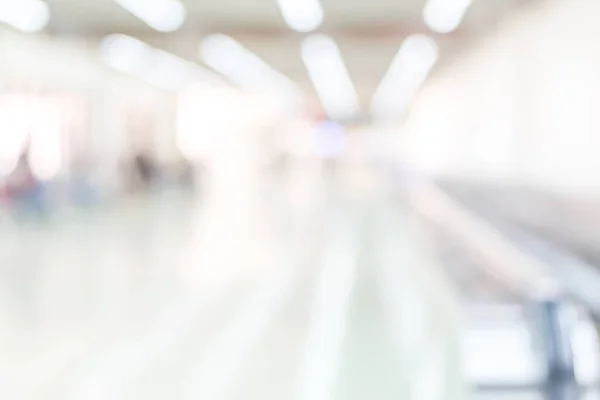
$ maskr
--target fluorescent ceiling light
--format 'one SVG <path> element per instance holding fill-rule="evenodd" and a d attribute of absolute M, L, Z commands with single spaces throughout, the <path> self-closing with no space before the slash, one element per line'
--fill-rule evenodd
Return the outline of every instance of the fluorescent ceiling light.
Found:
<path fill-rule="evenodd" d="M 0 0 L 0 21 L 10 25 L 19 30 L 26 32 L 39 32 L 47 26 L 50 18 L 50 12 L 48 4 L 41 0 Z"/>
<path fill-rule="evenodd" d="M 472 3 L 472 0 L 428 0 L 428 1 L 424 9 L 423 16 L 425 22 L 430 29 L 439 33 L 449 33 L 457 29 L 460 25 L 468 9 Z"/>
<path fill-rule="evenodd" d="M 425 35 L 417 34 L 406 38 L 374 95 L 371 107 L 372 114 L 380 117 L 386 114 L 401 117 L 404 112 L 436 63 L 439 56 L 439 48 L 433 39 Z"/>
<path fill-rule="evenodd" d="M 284 94 L 285 96 L 300 97 L 301 93 L 296 84 L 287 77 L 277 71 L 259 57 L 232 38 L 223 34 L 215 34 L 204 39 L 200 46 L 199 52 L 202 59 L 206 64 L 224 76 L 237 86 L 254 91 L 267 91 Z"/>
<path fill-rule="evenodd" d="M 324 17 L 324 12 L 319 0 L 277 0 L 279 6 L 284 19 L 290 28 L 299 32 L 309 32 L 315 30 L 323 23 Z"/>
<path fill-rule="evenodd" d="M 118 34 L 107 36 L 102 42 L 101 47 L 102 58 L 107 65 L 115 69 L 138 78 L 166 90 L 179 90 L 188 84 L 198 80 L 214 81 L 218 79 L 216 75 L 191 62 L 159 49 L 153 47 L 135 38 Z"/>
<path fill-rule="evenodd" d="M 356 115 L 360 110 L 358 95 L 347 70 L 338 47 L 333 39 L 324 35 L 314 35 L 308 37 L 302 42 L 301 55 L 307 70 L 323 106 L 328 116 L 334 119 L 344 119 Z"/>
<path fill-rule="evenodd" d="M 154 29 L 161 32 L 168 32 L 175 31 L 183 25 L 187 17 L 187 12 L 180 0 L 115 0 L 115 2 Z"/>

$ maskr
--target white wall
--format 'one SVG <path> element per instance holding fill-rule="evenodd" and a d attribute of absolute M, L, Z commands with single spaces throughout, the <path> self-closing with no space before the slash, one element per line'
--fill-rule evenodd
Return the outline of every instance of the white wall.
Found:
<path fill-rule="evenodd" d="M 148 109 L 148 115 L 153 119 L 153 129 L 148 131 L 149 142 L 153 143 L 158 156 L 162 161 L 169 162 L 174 161 L 179 156 L 175 144 L 175 94 L 161 90 L 112 70 L 102 64 L 99 57 L 98 44 L 83 40 L 52 39 L 41 35 L 25 35 L 3 29 L 0 33 L 0 91 L 7 92 L 15 91 L 29 93 L 53 93 L 66 94 L 80 100 L 86 113 L 86 123 L 83 141 L 87 143 L 89 154 L 109 176 L 114 176 L 131 140 L 127 136 L 127 110 L 133 108 Z"/>
<path fill-rule="evenodd" d="M 600 33 L 600 2 L 587 0 L 549 0 L 506 20 L 497 31 L 482 39 L 451 65 L 444 68 L 433 77 L 417 99 L 407 124 L 408 144 L 412 160 L 421 167 L 435 174 L 468 177 L 473 179 L 529 182 L 562 191 L 587 194 L 600 194 L 600 89 L 600 47 L 596 44 Z"/>

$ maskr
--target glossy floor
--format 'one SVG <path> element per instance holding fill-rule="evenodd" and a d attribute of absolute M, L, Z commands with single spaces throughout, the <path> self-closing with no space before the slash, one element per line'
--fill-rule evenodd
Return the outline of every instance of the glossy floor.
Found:
<path fill-rule="evenodd" d="M 295 190 L 270 190 L 253 198 L 211 200 L 198 207 L 194 199 L 180 194 L 163 195 L 143 200 L 132 200 L 113 208 L 66 213 L 45 224 L 3 225 L 1 234 L 0 331 L 0 397 L 4 399 L 143 400 L 166 399 L 297 399 L 301 400 L 366 399 L 463 399 L 467 394 L 460 375 L 460 320 L 454 299 L 435 260 L 420 239 L 407 213 L 379 189 L 353 190 L 346 185 L 325 185 L 300 201 Z"/>

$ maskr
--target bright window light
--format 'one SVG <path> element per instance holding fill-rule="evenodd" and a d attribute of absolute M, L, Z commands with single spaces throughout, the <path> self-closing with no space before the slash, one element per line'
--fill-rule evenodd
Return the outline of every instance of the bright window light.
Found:
<path fill-rule="evenodd" d="M 191 160 L 209 157 L 227 148 L 227 141 L 230 136 L 244 130 L 244 126 L 247 122 L 244 117 L 248 107 L 240 98 L 241 94 L 229 88 L 216 88 L 201 83 L 192 85 L 179 93 L 177 116 L 177 125 L 176 142 L 179 149 L 185 157 Z M 232 114 L 236 114 L 236 118 L 231 118 Z"/>
<path fill-rule="evenodd" d="M 571 339 L 572 343 L 575 372 L 578 383 L 585 385 L 592 385 L 600 380 L 600 364 L 595 356 L 599 352 L 598 339 L 598 332 L 593 322 L 589 320 L 579 320 L 573 327 Z"/>
<path fill-rule="evenodd" d="M 324 19 L 324 12 L 319 0 L 277 0 L 283 17 L 288 26 L 294 30 L 300 32 L 310 32 L 320 27 Z"/>
<path fill-rule="evenodd" d="M 167 90 L 178 90 L 192 82 L 201 80 L 214 82 L 218 80 L 216 75 L 204 69 L 198 65 L 161 50 L 155 48 L 137 39 L 125 35 L 115 34 L 107 37 L 102 41 L 101 48 L 102 57 L 105 63 L 112 68 L 138 78 L 146 82 Z"/>
<path fill-rule="evenodd" d="M 45 180 L 51 179 L 59 173 L 63 164 L 63 142 L 61 133 L 63 126 L 63 122 L 61 118 L 60 106 L 59 102 L 48 99 L 35 102 L 32 111 L 31 119 L 32 123 L 31 130 L 30 164 L 33 174 L 40 179 Z"/>
<path fill-rule="evenodd" d="M 301 55 L 307 70 L 327 115 L 333 119 L 343 119 L 351 117 L 357 114 L 360 108 L 358 96 L 349 74 L 347 70 L 338 47 L 333 39 L 324 35 L 313 35 L 305 39 L 302 44 Z"/>
<path fill-rule="evenodd" d="M 200 46 L 200 56 L 205 63 L 239 87 L 260 92 L 267 91 L 281 94 L 295 98 L 300 97 L 300 91 L 296 84 L 287 77 L 277 71 L 260 58 L 231 37 L 221 34 L 215 34 L 204 39 Z"/>
<path fill-rule="evenodd" d="M 385 114 L 395 114 L 400 117 L 410 103 L 437 61 L 439 54 L 439 49 L 434 40 L 425 35 L 417 34 L 406 38 L 374 95 L 370 111 L 379 118 Z"/>
<path fill-rule="evenodd" d="M 170 32 L 175 31 L 182 27 L 187 17 L 187 12 L 183 4 L 178 0 L 115 0 L 115 2 L 155 30 L 162 32 Z"/>
<path fill-rule="evenodd" d="M 471 328 L 464 339 L 463 348 L 464 372 L 468 381 L 492 385 L 505 385 L 513 383 L 517 385 L 541 382 L 543 378 L 543 372 L 531 345 L 532 341 L 531 335 L 524 326 L 513 326 L 490 328 Z"/>
<path fill-rule="evenodd" d="M 50 11 L 47 3 L 41 0 L 20 0 L 16 1 L 10 0 L 0 0 L 0 22 L 3 22 L 19 30 L 32 33 L 41 31 L 48 25 L 50 17 Z"/>
<path fill-rule="evenodd" d="M 10 174 L 16 166 L 18 160 L 27 140 L 28 132 L 28 126 L 27 121 L 31 119 L 28 110 L 29 99 L 24 95 L 7 94 L 0 96 L 0 176 L 4 176 Z"/>
<path fill-rule="evenodd" d="M 440 33 L 449 33 L 457 29 L 460 25 L 466 13 L 472 2 L 472 0 L 429 0 L 425 6 L 423 14 L 424 20 L 428 27 L 435 32 Z"/>

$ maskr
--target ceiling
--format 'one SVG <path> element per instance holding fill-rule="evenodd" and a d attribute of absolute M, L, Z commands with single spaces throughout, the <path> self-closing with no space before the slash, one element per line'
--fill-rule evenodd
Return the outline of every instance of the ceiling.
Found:
<path fill-rule="evenodd" d="M 212 33 L 225 33 L 235 38 L 277 70 L 296 81 L 308 93 L 314 96 L 314 91 L 300 57 L 300 43 L 306 35 L 295 32 L 287 27 L 274 0 L 182 0 L 190 14 L 183 28 L 176 32 L 167 34 L 155 32 L 111 0 L 48 0 L 52 13 L 49 33 L 54 35 L 83 36 L 96 40 L 110 33 L 122 33 L 137 37 L 159 47 L 198 62 L 198 46 L 203 36 Z M 492 27 L 509 11 L 521 4 L 533 0 L 474 0 L 460 29 L 448 35 L 433 35 L 422 21 L 422 11 L 426 0 L 321 0 L 325 15 L 325 22 L 318 31 L 332 36 L 338 44 L 363 106 L 367 104 L 406 35 L 418 32 L 432 34 L 442 48 L 442 61 Z"/>

